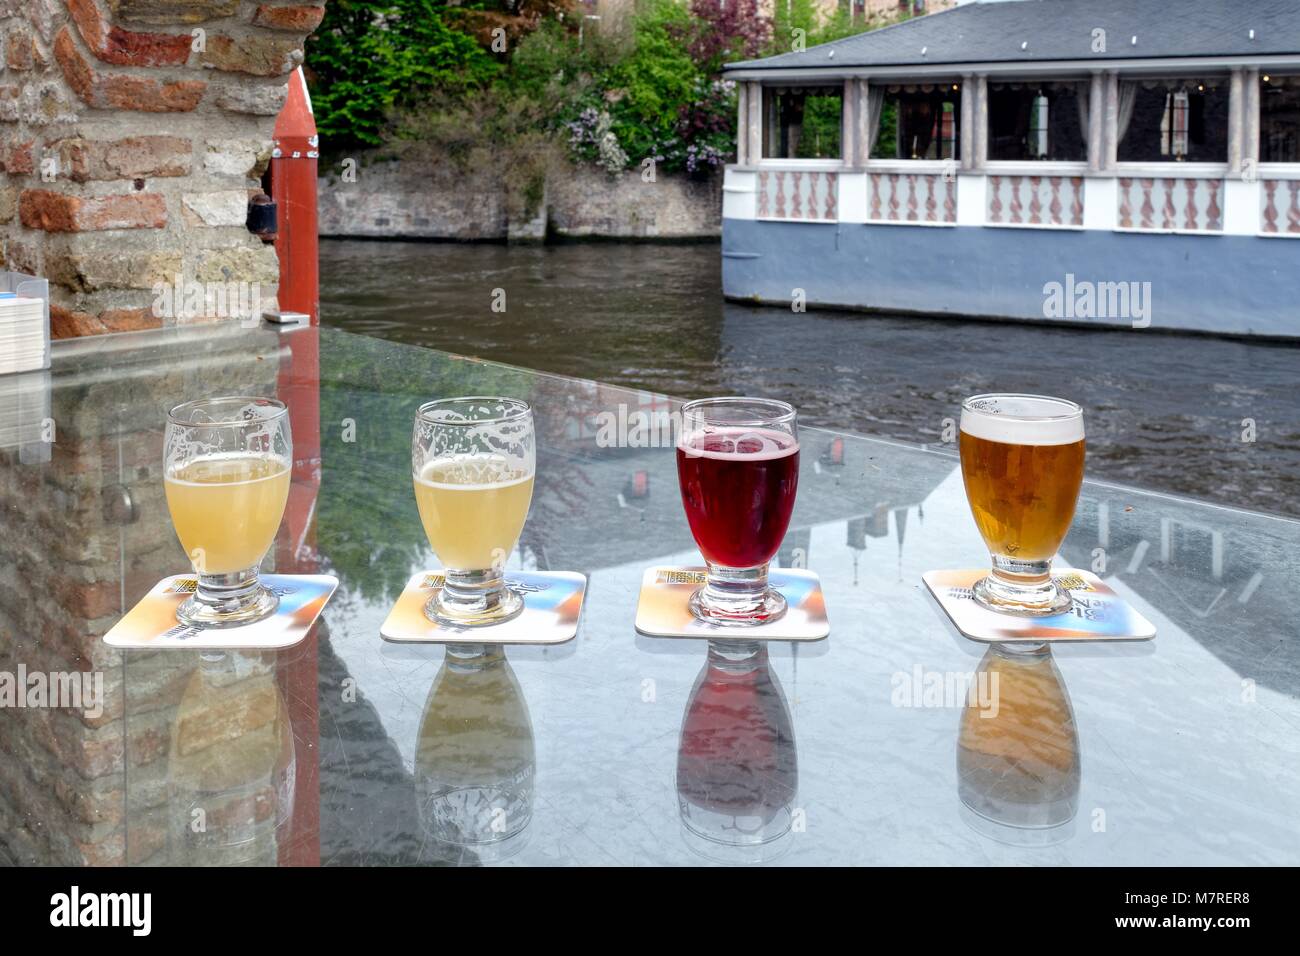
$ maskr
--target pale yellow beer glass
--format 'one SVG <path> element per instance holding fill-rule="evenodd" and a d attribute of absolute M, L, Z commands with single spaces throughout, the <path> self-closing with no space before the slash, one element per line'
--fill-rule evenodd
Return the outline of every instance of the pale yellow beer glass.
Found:
<path fill-rule="evenodd" d="M 165 439 L 164 487 L 175 531 L 197 575 L 196 593 L 178 608 L 177 617 L 182 623 L 202 627 L 228 627 L 252 623 L 274 613 L 279 599 L 260 582 L 259 566 L 272 545 L 286 506 L 292 466 L 292 444 L 287 409 L 279 400 L 236 396 L 201 400 L 178 405 L 169 412 Z"/>
<path fill-rule="evenodd" d="M 426 605 L 426 614 L 436 623 L 458 627 L 488 626 L 510 620 L 523 611 L 523 599 L 505 585 L 504 566 L 522 531 L 531 502 L 535 472 L 535 436 L 532 412 L 526 402 L 504 397 L 460 397 L 426 403 L 417 411 L 412 442 L 412 475 L 417 507 L 431 547 L 444 566 L 445 584 Z"/>
<path fill-rule="evenodd" d="M 965 491 L 977 526 L 991 554 L 991 573 L 974 585 L 974 597 L 981 605 L 1005 613 L 1035 616 L 1059 613 L 1070 608 L 1070 598 L 1051 578 L 1051 562 L 1065 538 L 1072 521 L 1084 473 L 1085 441 L 1082 408 L 1064 399 L 1022 394 L 989 394 L 972 397 L 963 403 L 960 430 L 960 458 Z"/>

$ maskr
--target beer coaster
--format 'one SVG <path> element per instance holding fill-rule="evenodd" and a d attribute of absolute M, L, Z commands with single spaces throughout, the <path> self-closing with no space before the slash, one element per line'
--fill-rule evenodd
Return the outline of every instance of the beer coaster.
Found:
<path fill-rule="evenodd" d="M 706 580 L 706 569 L 697 567 L 654 567 L 645 571 L 639 596 L 635 625 L 636 631 L 651 637 L 759 641 L 816 641 L 828 637 L 829 627 L 819 575 L 809 570 L 784 568 L 769 570 L 769 584 L 787 599 L 787 612 L 775 622 L 746 627 L 724 626 L 698 621 L 688 607 L 689 598 Z"/>
<path fill-rule="evenodd" d="M 244 626 L 227 628 L 198 628 L 182 624 L 176 620 L 176 611 L 180 604 L 193 593 L 197 582 L 193 573 L 164 578 L 104 635 L 103 641 L 114 648 L 159 650 L 250 649 L 281 649 L 294 646 L 304 639 L 338 586 L 337 578 L 326 575 L 261 574 L 260 581 L 279 596 L 279 606 L 271 617 Z"/>
<path fill-rule="evenodd" d="M 989 573 L 987 569 L 930 571 L 921 576 L 928 590 L 960 633 L 969 639 L 983 643 L 1110 641 L 1138 641 L 1154 639 L 1155 627 L 1092 572 L 1065 568 L 1052 575 L 1053 579 L 1071 595 L 1072 607 L 1058 614 L 1041 617 L 1021 617 L 988 610 L 974 602 L 972 586 Z"/>
<path fill-rule="evenodd" d="M 444 574 L 440 571 L 419 571 L 410 579 L 381 628 L 381 637 L 393 643 L 420 643 L 533 644 L 538 645 L 563 643 L 575 638 L 587 582 L 585 575 L 574 572 L 555 571 L 539 572 L 505 572 L 506 585 L 523 596 L 525 610 L 516 618 L 498 625 L 470 628 L 452 628 L 433 623 L 424 613 L 425 604 L 442 585 Z"/>

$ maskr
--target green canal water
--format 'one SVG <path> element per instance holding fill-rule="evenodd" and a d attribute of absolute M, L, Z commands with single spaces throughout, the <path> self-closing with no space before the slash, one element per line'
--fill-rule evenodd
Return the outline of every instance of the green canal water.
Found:
<path fill-rule="evenodd" d="M 783 398 L 799 408 L 803 422 L 918 444 L 937 444 L 964 396 L 992 390 L 1040 392 L 1074 398 L 1087 410 L 1088 476 L 1182 494 L 1231 506 L 1300 517 L 1300 348 L 1140 330 L 1097 331 L 966 321 L 756 308 L 722 302 L 717 244 L 680 245 L 593 243 L 532 247 L 495 245 L 324 240 L 321 247 L 322 317 L 324 324 L 367 335 L 683 397 L 745 393 Z M 504 294 L 504 311 L 492 310 Z"/>

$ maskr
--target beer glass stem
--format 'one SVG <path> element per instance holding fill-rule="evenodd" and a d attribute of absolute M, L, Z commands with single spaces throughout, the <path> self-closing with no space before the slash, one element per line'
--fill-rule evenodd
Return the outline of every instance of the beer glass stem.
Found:
<path fill-rule="evenodd" d="M 991 555 L 992 568 L 989 575 L 977 583 L 973 589 L 976 602 L 999 612 L 1033 616 L 1056 614 L 1069 609 L 1071 602 L 1069 596 L 1051 579 L 1051 560 L 1031 561 L 1000 555 Z"/>
<path fill-rule="evenodd" d="M 444 573 L 445 579 L 442 587 L 426 604 L 426 614 L 435 622 L 446 626 L 461 627 L 489 626 L 510 620 L 522 613 L 524 606 L 522 598 L 506 586 L 503 572 L 498 568 L 464 571 L 447 569 Z"/>
<path fill-rule="evenodd" d="M 780 594 L 768 586 L 768 562 L 756 567 L 740 569 L 725 567 L 708 561 L 706 583 L 690 598 L 690 609 L 697 618 L 717 624 L 731 626 L 748 626 L 766 623 L 779 619 L 786 612 L 786 601 Z"/>
<path fill-rule="evenodd" d="M 198 574 L 195 594 L 181 604 L 177 611 L 177 618 L 184 624 L 199 627 L 227 627 L 242 626 L 262 620 L 273 614 L 278 606 L 278 597 L 260 583 L 258 566 L 240 571 L 222 574 Z"/>

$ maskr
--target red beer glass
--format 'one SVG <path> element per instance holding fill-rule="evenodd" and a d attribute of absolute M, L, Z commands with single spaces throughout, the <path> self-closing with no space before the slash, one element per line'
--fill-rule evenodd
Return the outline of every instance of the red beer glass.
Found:
<path fill-rule="evenodd" d="M 788 403 L 764 399 L 731 397 L 691 401 L 682 407 L 682 426 L 677 448 L 678 473 L 684 507 L 693 536 L 707 564 L 707 583 L 690 598 L 690 609 L 697 619 L 717 624 L 743 626 L 766 623 L 780 618 L 786 610 L 785 598 L 768 586 L 768 567 L 788 528 L 798 485 L 799 451 L 795 410 Z"/>

